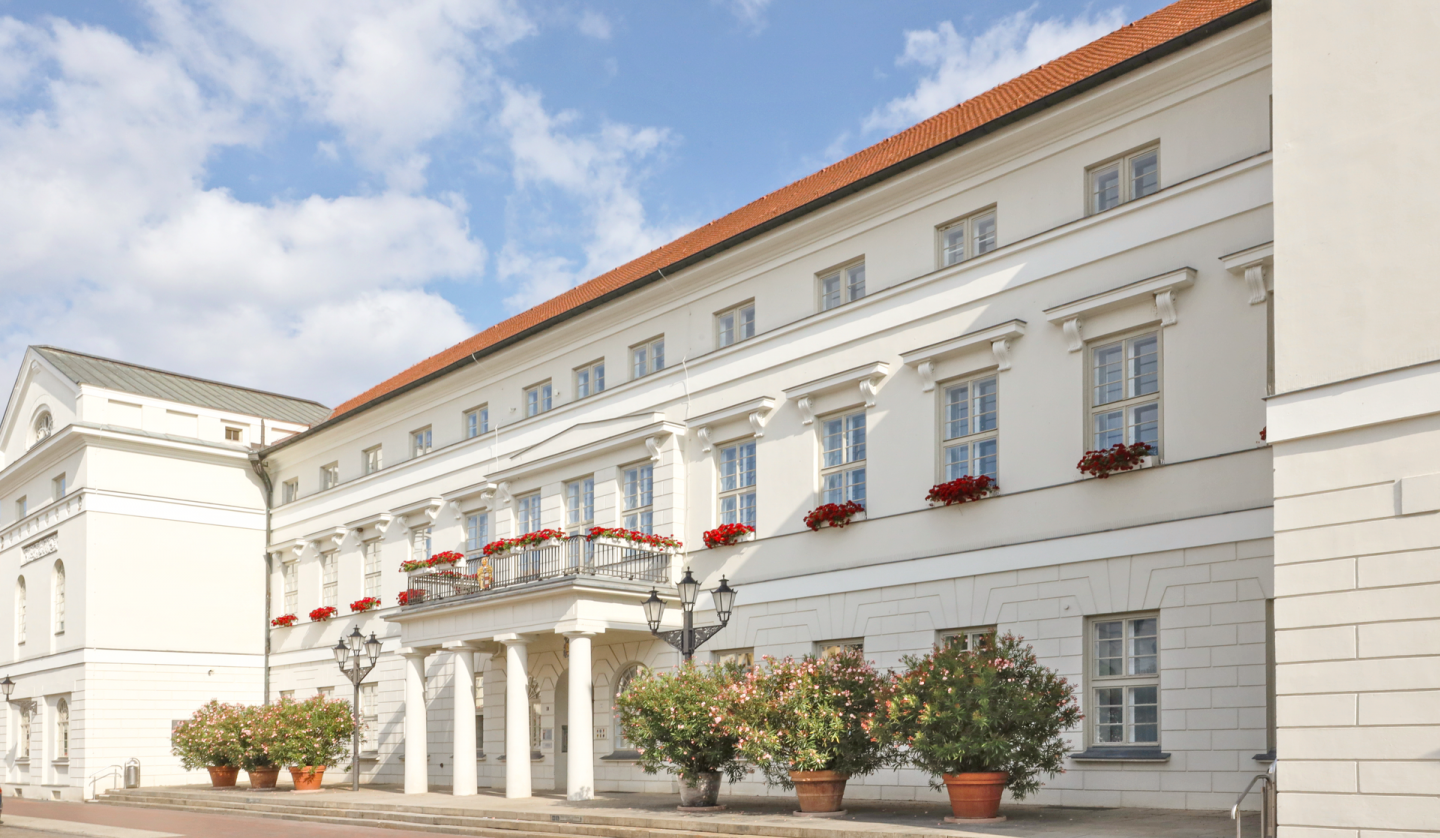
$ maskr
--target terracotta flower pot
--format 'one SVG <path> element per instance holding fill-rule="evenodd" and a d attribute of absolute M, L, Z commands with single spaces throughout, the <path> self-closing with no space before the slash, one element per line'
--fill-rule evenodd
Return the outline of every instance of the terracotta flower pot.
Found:
<path fill-rule="evenodd" d="M 288 768 L 291 775 L 296 791 L 320 791 L 325 766 L 292 766 Z"/>
<path fill-rule="evenodd" d="M 833 771 L 790 771 L 790 778 L 795 787 L 801 813 L 820 813 L 837 812 L 841 810 L 848 775 Z"/>
<path fill-rule="evenodd" d="M 1007 772 L 976 772 L 942 776 L 950 798 L 954 818 L 988 819 L 997 817 L 1000 800 L 1008 779 Z"/>
<path fill-rule="evenodd" d="M 238 776 L 239 768 L 235 766 L 209 766 L 208 771 L 214 788 L 230 788 L 235 786 Z"/>
<path fill-rule="evenodd" d="M 278 767 L 246 769 L 251 789 L 276 789 L 280 768 Z"/>
<path fill-rule="evenodd" d="M 694 780 L 694 785 L 682 778 L 680 782 L 680 789 L 681 807 L 688 808 L 713 807 L 717 805 L 718 796 L 720 785 L 720 772 L 702 772 Z"/>

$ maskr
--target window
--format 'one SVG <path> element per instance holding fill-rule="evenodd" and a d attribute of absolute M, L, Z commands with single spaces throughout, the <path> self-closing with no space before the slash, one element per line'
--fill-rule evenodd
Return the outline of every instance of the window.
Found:
<path fill-rule="evenodd" d="M 62 561 L 57 561 L 54 566 L 54 634 L 63 634 L 65 630 L 66 592 L 66 572 Z"/>
<path fill-rule="evenodd" d="M 978 628 L 964 629 L 944 632 L 941 636 L 941 643 L 946 648 L 952 648 L 957 647 L 963 651 L 973 652 L 990 646 L 996 634 L 996 628 L 992 626 Z"/>
<path fill-rule="evenodd" d="M 719 451 L 719 523 L 724 524 L 740 523 L 754 527 L 756 518 L 756 442 L 752 439 L 721 447 Z"/>
<path fill-rule="evenodd" d="M 243 443 L 243 429 L 239 427 L 226 425 L 224 429 L 224 437 L 227 442 Z"/>
<path fill-rule="evenodd" d="M 1152 615 L 1093 620 L 1091 624 L 1091 671 L 1093 675 L 1091 718 L 1095 720 L 1093 737 L 1096 745 L 1159 745 L 1158 699 L 1159 695 L 1158 639 L 1158 616 Z"/>
<path fill-rule="evenodd" d="M 67 476 L 63 473 L 52 479 L 52 487 L 54 499 L 57 500 L 63 499 L 67 493 Z"/>
<path fill-rule="evenodd" d="M 565 483 L 565 528 L 568 535 L 574 536 L 586 534 L 594 525 L 594 480 L 592 476 Z M 573 539 L 567 543 L 567 559 L 571 567 L 578 567 L 583 559 L 585 564 L 592 564 L 594 555 L 593 543 L 587 540 Z"/>
<path fill-rule="evenodd" d="M 575 379 L 575 394 L 577 399 L 602 392 L 605 388 L 605 365 L 603 360 L 578 368 L 574 371 Z"/>
<path fill-rule="evenodd" d="M 1159 146 L 1154 146 L 1092 167 L 1088 171 L 1088 189 L 1087 214 L 1102 212 L 1124 203 L 1156 192 L 1159 188 L 1158 161 Z"/>
<path fill-rule="evenodd" d="M 432 429 L 428 427 L 411 432 L 411 457 L 418 457 L 428 453 L 432 450 Z"/>
<path fill-rule="evenodd" d="M 282 566 L 283 584 L 283 602 L 285 614 L 296 614 L 298 606 L 298 562 L 293 560 L 284 562 Z"/>
<path fill-rule="evenodd" d="M 298 478 L 282 482 L 282 504 L 294 502 L 299 498 L 299 485 Z"/>
<path fill-rule="evenodd" d="M 663 370 L 665 366 L 665 339 L 661 337 L 630 348 L 631 357 L 632 379 L 637 379 L 649 374 Z"/>
<path fill-rule="evenodd" d="M 26 707 L 21 709 L 19 729 L 19 738 L 17 759 L 28 762 L 31 754 L 32 724 L 32 711 Z"/>
<path fill-rule="evenodd" d="M 378 716 L 378 685 L 374 683 L 360 684 L 360 713 L 362 726 L 361 747 L 362 752 L 374 752 L 378 750 L 379 721 Z"/>
<path fill-rule="evenodd" d="M 722 348 L 754 336 L 755 332 L 755 307 L 753 302 L 749 302 L 721 313 L 716 316 L 717 336 L 717 345 Z"/>
<path fill-rule="evenodd" d="M 821 642 L 816 644 L 816 653 L 821 659 L 848 652 L 853 652 L 864 655 L 863 640 L 848 640 Z"/>
<path fill-rule="evenodd" d="M 28 513 L 28 501 L 26 497 L 21 497 L 15 502 L 17 519 L 23 519 Z"/>
<path fill-rule="evenodd" d="M 322 466 L 320 470 L 320 485 L 322 490 L 333 488 L 340 483 L 338 462 Z"/>
<path fill-rule="evenodd" d="M 542 741 L 542 723 L 539 682 L 531 676 L 527 683 L 527 695 L 529 699 L 530 743 L 532 754 L 540 750 Z"/>
<path fill-rule="evenodd" d="M 365 596 L 379 598 L 381 597 L 382 574 L 379 538 L 366 542 L 362 545 L 363 565 L 363 587 Z"/>
<path fill-rule="evenodd" d="M 853 500 L 864 506 L 865 502 L 866 415 L 861 411 L 821 421 L 823 454 L 821 471 L 822 503 L 842 503 Z"/>
<path fill-rule="evenodd" d="M 382 446 L 376 446 L 362 451 L 362 475 L 368 475 L 379 471 L 383 467 Z"/>
<path fill-rule="evenodd" d="M 34 426 L 35 440 L 36 444 L 48 438 L 53 432 L 53 418 L 50 412 L 46 411 L 42 411 L 36 419 Z"/>
<path fill-rule="evenodd" d="M 1092 450 L 1108 448 L 1116 444 L 1149 443 L 1153 452 L 1159 452 L 1160 375 L 1159 332 L 1145 334 L 1092 347 L 1091 416 Z"/>
<path fill-rule="evenodd" d="M 517 515 L 515 536 L 527 534 L 542 529 L 541 516 L 541 495 L 537 492 L 532 494 L 515 498 L 516 517 Z"/>
<path fill-rule="evenodd" d="M 862 262 L 840 268 L 819 276 L 818 280 L 821 310 L 829 310 L 845 303 L 860 299 L 865 296 L 865 264 Z"/>
<path fill-rule="evenodd" d="M 432 555 L 433 547 L 433 527 L 425 527 L 412 532 L 412 559 L 419 561 L 427 560 Z"/>
<path fill-rule="evenodd" d="M 653 465 L 648 463 L 629 467 L 623 470 L 624 511 L 624 528 L 647 533 L 653 533 Z"/>
<path fill-rule="evenodd" d="M 716 665 L 722 665 L 737 664 L 748 669 L 754 665 L 754 651 L 752 647 L 745 649 L 735 649 L 716 651 L 714 655 Z"/>
<path fill-rule="evenodd" d="M 279 695 L 281 700 L 292 699 L 293 701 L 295 690 L 280 690 Z"/>
<path fill-rule="evenodd" d="M 483 755 L 484 743 L 484 671 L 479 671 L 474 676 L 475 710 L 476 714 L 475 719 L 476 743 L 477 752 Z"/>
<path fill-rule="evenodd" d="M 328 701 L 333 697 L 334 687 L 319 687 L 317 690 L 317 695 L 322 697 Z"/>
<path fill-rule="evenodd" d="M 322 591 L 322 606 L 338 607 L 338 569 L 337 552 L 321 553 Z"/>
<path fill-rule="evenodd" d="M 551 385 L 548 381 L 526 389 L 526 417 L 532 417 L 551 409 L 552 403 L 552 390 Z"/>
<path fill-rule="evenodd" d="M 642 670 L 642 664 L 632 664 L 624 669 L 615 682 L 614 696 L 618 698 L 628 687 L 633 680 Z M 625 737 L 623 725 L 619 724 L 618 712 L 614 716 L 615 722 L 612 726 L 614 730 L 614 744 L 615 750 L 634 750 L 636 746 Z M 612 703 L 612 707 L 616 706 Z"/>
<path fill-rule="evenodd" d="M 22 575 L 18 579 L 16 591 L 16 632 L 17 644 L 23 645 L 27 640 L 27 588 L 25 579 Z"/>
<path fill-rule="evenodd" d="M 473 553 L 481 550 L 490 541 L 488 521 L 488 513 L 477 513 L 468 515 L 465 520 L 466 544 L 466 553 Z"/>
<path fill-rule="evenodd" d="M 997 477 L 998 424 L 997 419 L 997 377 L 989 376 L 948 385 L 944 388 L 943 457 L 945 481 L 951 481 L 966 475 Z"/>
<path fill-rule="evenodd" d="M 465 438 L 470 439 L 489 432 L 489 417 L 488 406 L 482 406 L 464 413 Z"/>
<path fill-rule="evenodd" d="M 985 254 L 995 249 L 997 245 L 996 226 L 996 211 L 991 209 L 942 226 L 939 230 L 941 257 L 941 267 L 952 265 L 973 257 Z"/>
<path fill-rule="evenodd" d="M 70 732 L 69 708 L 66 699 L 62 698 L 57 702 L 56 715 L 56 759 L 68 760 L 69 756 Z"/>

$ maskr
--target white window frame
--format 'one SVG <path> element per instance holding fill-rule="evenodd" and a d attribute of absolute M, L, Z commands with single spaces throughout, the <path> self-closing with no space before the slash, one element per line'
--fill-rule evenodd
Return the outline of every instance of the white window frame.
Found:
<path fill-rule="evenodd" d="M 574 536 L 584 535 L 595 525 L 594 486 L 594 476 L 588 475 L 565 483 L 563 496 L 565 509 L 564 526 L 567 535 Z M 571 567 L 577 566 L 583 561 L 586 565 L 593 564 L 594 552 L 593 543 L 587 540 L 575 539 L 567 543 L 567 559 Z"/>
<path fill-rule="evenodd" d="M 819 473 L 820 504 L 839 503 L 855 500 L 863 506 L 868 506 L 867 482 L 868 432 L 868 420 L 864 408 L 839 412 L 816 420 L 817 432 L 820 446 Z M 832 423 L 840 424 L 839 448 L 829 448 Z M 862 420 L 860 427 L 862 440 L 857 447 L 853 436 L 855 429 L 851 420 L 859 416 Z M 833 451 L 838 452 L 837 462 L 829 466 L 829 454 Z M 851 479 L 849 475 L 857 471 L 860 475 L 858 482 Z M 833 477 L 838 477 L 838 486 L 827 485 Z M 863 456 L 855 456 L 855 450 L 858 446 Z M 857 494 L 854 490 L 858 486 L 860 490 Z"/>
<path fill-rule="evenodd" d="M 996 625 L 984 626 L 943 631 L 939 633 L 938 644 L 943 648 L 950 648 L 956 644 L 960 646 L 961 651 L 972 652 L 992 642 L 997 633 Z"/>
<path fill-rule="evenodd" d="M 361 753 L 374 753 L 378 751 L 379 735 L 378 683 L 373 682 L 360 684 L 360 715 L 363 726 L 361 738 Z"/>
<path fill-rule="evenodd" d="M 661 335 L 631 346 L 628 354 L 631 377 L 634 380 L 660 371 L 665 368 L 665 336 Z"/>
<path fill-rule="evenodd" d="M 863 298 L 866 294 L 866 267 L 864 257 L 826 270 L 816 275 L 817 310 L 826 311 Z M 830 280 L 834 280 L 833 288 Z"/>
<path fill-rule="evenodd" d="M 433 450 L 433 435 L 432 426 L 427 426 L 410 432 L 411 458 L 417 458 L 429 453 Z"/>
<path fill-rule="evenodd" d="M 322 491 L 333 488 L 339 485 L 340 481 L 339 472 L 339 461 L 325 465 L 320 468 L 320 485 Z"/>
<path fill-rule="evenodd" d="M 477 756 L 484 756 L 484 737 L 485 733 L 484 716 L 484 670 L 477 668 L 474 677 L 475 709 L 475 727 Z"/>
<path fill-rule="evenodd" d="M 815 657 L 824 659 L 845 650 L 852 650 L 857 651 L 864 656 L 864 638 L 851 638 L 839 640 L 821 641 L 815 643 Z"/>
<path fill-rule="evenodd" d="M 28 500 L 27 496 L 22 496 L 15 501 L 17 521 L 25 518 L 28 514 Z"/>
<path fill-rule="evenodd" d="M 361 457 L 362 461 L 361 468 L 362 475 L 367 475 L 375 473 L 383 469 L 383 445 L 377 445 L 366 449 L 361 452 Z"/>
<path fill-rule="evenodd" d="M 380 599 L 382 595 L 383 572 L 380 545 L 380 539 L 376 538 L 362 543 L 361 547 L 362 557 L 362 586 L 365 596 Z"/>
<path fill-rule="evenodd" d="M 286 504 L 291 503 L 299 499 L 299 482 L 298 478 L 293 478 L 282 483 L 282 498 L 281 503 Z"/>
<path fill-rule="evenodd" d="M 1089 617 L 1086 623 L 1086 672 L 1089 677 L 1086 694 L 1086 720 L 1090 722 L 1087 737 L 1091 746 L 1097 748 L 1133 748 L 1159 749 L 1162 733 L 1160 725 L 1161 696 L 1160 676 L 1163 666 L 1159 645 L 1160 615 L 1158 611 L 1151 611 Z M 1121 623 L 1123 636 L 1119 638 L 1121 655 L 1121 674 L 1100 674 L 1101 648 L 1100 627 Z M 1102 715 L 1101 706 L 1101 690 L 1122 690 L 1121 721 L 1108 723 Z M 1121 724 L 1122 741 L 1101 741 L 1101 728 Z M 1132 741 L 1137 725 L 1154 726 L 1154 740 Z M 1136 708 L 1154 706 L 1153 720 L 1136 719 Z M 1136 623 L 1153 620 L 1153 634 L 1136 634 Z M 1151 697 L 1143 692 L 1137 697 L 1136 690 L 1153 690 L 1154 704 L 1147 702 L 1137 705 L 1134 699 Z M 1144 660 L 1153 656 L 1153 672 L 1145 672 Z M 1149 644 L 1137 645 L 1136 641 L 1149 639 Z M 1108 655 L 1109 648 L 1105 660 L 1115 660 Z"/>
<path fill-rule="evenodd" d="M 537 416 L 552 409 L 553 405 L 553 390 L 551 381 L 547 380 L 525 388 L 525 414 L 526 418 Z"/>
<path fill-rule="evenodd" d="M 573 372 L 575 398 L 580 399 L 603 392 L 605 388 L 605 363 L 604 358 L 576 368 Z"/>
<path fill-rule="evenodd" d="M 282 598 L 285 614 L 296 614 L 298 607 L 298 559 L 282 561 Z"/>
<path fill-rule="evenodd" d="M 752 436 L 715 446 L 717 477 L 717 521 L 721 524 L 741 523 L 754 527 L 757 516 L 758 451 L 756 441 Z M 745 470 L 747 456 L 749 469 Z"/>
<path fill-rule="evenodd" d="M 334 551 L 320 553 L 321 582 L 321 606 L 338 607 L 338 589 L 339 585 L 338 562 L 338 552 Z"/>
<path fill-rule="evenodd" d="M 56 710 L 56 761 L 69 761 L 70 752 L 70 712 L 68 700 L 62 697 L 57 701 Z"/>
<path fill-rule="evenodd" d="M 434 540 L 432 525 L 414 530 L 411 536 L 411 550 L 412 558 L 417 561 L 424 561 L 430 558 L 433 553 Z"/>
<path fill-rule="evenodd" d="M 542 497 L 538 490 L 524 495 L 515 496 L 515 532 L 513 536 L 517 537 L 543 529 Z"/>
<path fill-rule="evenodd" d="M 224 427 L 224 437 L 226 442 L 236 442 L 244 445 L 244 428 L 240 426 L 227 424 Z"/>
<path fill-rule="evenodd" d="M 23 645 L 27 642 L 28 632 L 27 628 L 28 620 L 28 586 L 25 578 L 22 574 L 17 580 L 16 595 L 16 629 L 17 645 Z"/>
<path fill-rule="evenodd" d="M 648 669 L 643 663 L 632 662 L 621 668 L 619 676 L 616 678 L 612 698 L 618 698 L 634 677 Z M 619 722 L 619 715 L 617 711 L 613 716 L 613 731 L 614 751 L 634 751 L 637 747 L 624 737 L 623 727 Z M 615 707 L 616 703 L 612 701 L 611 706 Z"/>
<path fill-rule="evenodd" d="M 488 404 L 478 406 L 464 412 L 463 419 L 465 438 L 472 439 L 489 432 L 489 417 Z"/>
<path fill-rule="evenodd" d="M 717 348 L 723 348 L 754 337 L 756 331 L 754 299 L 715 314 L 716 342 Z"/>
<path fill-rule="evenodd" d="M 754 647 L 744 648 L 718 650 L 713 652 L 713 662 L 717 665 L 724 665 L 732 663 L 738 664 L 747 669 L 754 666 Z"/>
<path fill-rule="evenodd" d="M 54 564 L 53 574 L 54 582 L 54 634 L 61 635 L 65 633 L 66 604 L 66 571 L 62 560 L 57 560 Z"/>
<path fill-rule="evenodd" d="M 1097 214 L 1159 191 L 1161 187 L 1160 175 L 1161 171 L 1160 143 L 1155 142 L 1087 167 L 1085 198 L 1087 216 Z M 1114 203 L 1107 203 L 1100 197 L 1101 179 L 1113 172 L 1119 178 L 1115 190 Z M 1136 182 L 1136 162 L 1154 154 L 1154 173 L 1152 184 L 1143 172 Z"/>
<path fill-rule="evenodd" d="M 62 500 L 67 494 L 68 489 L 67 482 L 67 476 L 64 472 L 52 479 L 52 491 L 55 500 Z"/>
<path fill-rule="evenodd" d="M 19 746 L 16 760 L 27 763 L 30 761 L 33 735 L 33 711 L 28 707 L 21 707 L 18 729 Z"/>
<path fill-rule="evenodd" d="M 490 528 L 489 515 L 488 511 L 470 513 L 465 516 L 466 550 L 467 556 L 479 553 L 490 541 Z"/>
<path fill-rule="evenodd" d="M 1086 433 L 1087 451 L 1110 447 L 1119 440 L 1128 445 L 1144 440 L 1143 424 L 1137 421 L 1137 411 L 1153 404 L 1155 429 L 1151 453 L 1159 455 L 1163 439 L 1163 423 L 1164 362 L 1162 330 L 1156 328 L 1093 341 L 1087 345 L 1086 390 L 1088 404 Z M 1134 355 L 1135 344 L 1149 338 L 1154 338 L 1154 391 L 1144 391 L 1145 376 L 1136 374 L 1141 368 L 1134 363 L 1144 357 Z M 1118 381 L 1109 377 L 1107 364 L 1105 373 L 1097 364 L 1101 352 L 1116 347 L 1120 348 L 1119 375 Z M 1101 416 L 1109 417 L 1116 412 L 1121 414 L 1122 429 L 1119 437 L 1107 436 L 1104 443 L 1097 425 Z M 1118 383 L 1122 396 L 1101 403 L 1101 387 L 1108 389 Z M 1113 435 L 1113 427 L 1105 432 Z"/>
<path fill-rule="evenodd" d="M 937 227 L 937 263 L 942 269 L 993 251 L 998 248 L 998 212 L 994 205 Z"/>
<path fill-rule="evenodd" d="M 654 534 L 654 465 L 650 460 L 621 467 L 621 491 L 623 507 L 623 526 L 627 529 Z"/>
<path fill-rule="evenodd" d="M 936 388 L 940 396 L 940 476 L 942 482 L 948 482 L 965 475 L 979 476 L 983 474 L 998 480 L 998 374 L 993 371 L 950 380 Z M 952 410 L 952 397 L 961 388 L 965 389 L 964 418 L 955 418 L 958 411 Z M 993 399 L 993 409 L 985 413 L 983 400 L 988 396 Z M 989 416 L 989 425 L 977 431 L 978 419 Z M 990 392 L 976 395 L 976 387 L 990 385 Z M 961 428 L 952 427 L 960 422 L 966 423 Z M 994 442 L 993 446 L 986 448 L 985 443 Z M 962 461 L 959 456 L 962 449 L 965 456 Z M 959 432 L 952 437 L 952 430 Z"/>

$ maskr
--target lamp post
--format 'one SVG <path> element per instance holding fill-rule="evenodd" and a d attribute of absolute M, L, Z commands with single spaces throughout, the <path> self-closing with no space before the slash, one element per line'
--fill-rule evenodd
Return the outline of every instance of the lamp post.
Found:
<path fill-rule="evenodd" d="M 729 587 L 727 579 L 722 576 L 719 587 L 711 592 L 720 624 L 696 628 L 693 623 L 693 611 L 700 588 L 699 582 L 694 579 L 690 569 L 686 568 L 683 577 L 677 585 L 683 611 L 683 625 L 681 629 L 663 632 L 659 631 L 665 605 L 653 587 L 649 597 L 643 604 L 647 622 L 653 634 L 669 643 L 680 651 L 684 660 L 691 660 L 696 650 L 727 625 L 737 593 Z"/>
<path fill-rule="evenodd" d="M 16 685 L 7 674 L 0 683 L 0 692 L 8 703 Z"/>
<path fill-rule="evenodd" d="M 341 671 L 351 680 L 354 687 L 354 701 L 351 708 L 355 716 L 355 725 L 352 738 L 352 791 L 359 791 L 360 711 L 360 685 L 376 664 L 382 645 L 373 632 L 367 640 L 356 625 L 350 635 L 343 637 L 332 650 Z M 364 658 L 368 658 L 368 665 L 362 661 L 362 652 Z"/>

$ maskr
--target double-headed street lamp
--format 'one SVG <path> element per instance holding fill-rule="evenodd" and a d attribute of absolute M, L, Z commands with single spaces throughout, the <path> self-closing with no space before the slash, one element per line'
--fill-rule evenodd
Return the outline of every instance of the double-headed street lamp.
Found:
<path fill-rule="evenodd" d="M 364 637 L 357 624 L 350 635 L 343 637 L 332 650 L 342 672 L 351 680 L 354 687 L 354 702 L 351 707 L 355 717 L 352 746 L 352 791 L 359 791 L 360 711 L 360 685 L 368 674 L 373 670 L 381 651 L 382 642 L 372 633 L 368 639 Z M 368 666 L 362 662 L 362 651 L 368 660 Z"/>
<path fill-rule="evenodd" d="M 711 592 L 719 621 L 719 625 L 696 628 L 693 624 L 693 612 L 700 588 L 700 583 L 694 579 L 690 569 L 686 568 L 683 578 L 677 584 L 683 611 L 683 625 L 682 629 L 660 632 L 660 626 L 665 606 L 653 587 L 649 597 L 643 604 L 647 622 L 653 634 L 663 639 L 679 650 L 685 660 L 690 660 L 701 645 L 726 626 L 731 615 L 737 592 L 729 587 L 727 579 L 722 576 L 719 587 Z"/>

